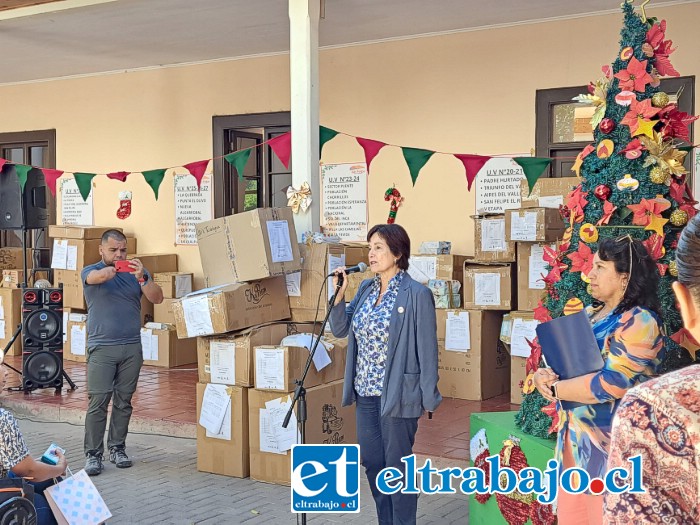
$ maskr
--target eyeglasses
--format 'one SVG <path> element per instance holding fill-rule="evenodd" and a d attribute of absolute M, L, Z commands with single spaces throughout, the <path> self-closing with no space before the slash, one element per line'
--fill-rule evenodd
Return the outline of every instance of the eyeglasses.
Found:
<path fill-rule="evenodd" d="M 623 293 L 623 298 L 625 293 L 631 279 L 632 273 L 633 262 L 632 251 L 632 247 L 634 240 L 630 234 L 626 234 L 615 239 L 615 242 L 621 242 L 627 239 L 629 248 L 629 271 L 627 283 L 625 286 L 625 289 Z"/>

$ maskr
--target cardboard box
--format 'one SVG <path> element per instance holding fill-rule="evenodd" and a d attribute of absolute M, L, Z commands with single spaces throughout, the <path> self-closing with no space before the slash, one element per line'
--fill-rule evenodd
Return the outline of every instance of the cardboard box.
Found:
<path fill-rule="evenodd" d="M 22 252 L 22 248 L 8 247 L 0 247 L 0 270 L 9 269 L 23 268 L 24 266 Z M 33 263 L 31 249 L 27 249 L 26 253 L 27 261 L 27 268 L 30 269 L 33 267 Z"/>
<path fill-rule="evenodd" d="M 512 265 L 479 265 L 466 263 L 464 270 L 464 283 L 463 287 L 464 303 L 464 308 L 468 309 L 501 310 L 510 310 L 515 303 L 515 289 L 512 270 Z"/>
<path fill-rule="evenodd" d="M 450 280 L 457 280 L 461 282 L 463 279 L 463 269 L 464 263 L 467 257 L 459 255 L 427 255 L 413 254 L 409 259 L 409 267 L 408 271 L 412 278 L 423 284 L 427 284 L 429 280 L 433 279 Z"/>
<path fill-rule="evenodd" d="M 511 356 L 511 375 L 510 398 L 511 404 L 521 404 L 523 396 L 522 390 L 524 382 L 526 378 L 526 358 L 523 357 Z"/>
<path fill-rule="evenodd" d="M 566 197 L 580 181 L 575 177 L 562 177 L 560 178 L 540 178 L 535 184 L 531 193 L 530 193 L 527 180 L 523 178 L 521 182 L 521 208 L 550 208 L 559 209 L 559 206 L 565 204 Z"/>
<path fill-rule="evenodd" d="M 351 302 L 354 298 L 359 290 L 359 286 L 364 280 L 373 278 L 376 274 L 370 270 L 366 270 L 365 272 L 359 272 L 348 275 L 348 285 L 345 292 L 345 299 L 346 303 Z"/>
<path fill-rule="evenodd" d="M 153 305 L 153 321 L 157 323 L 169 324 L 175 326 L 176 322 L 173 306 L 178 299 L 170 298 L 165 298 L 162 303 Z M 205 383 L 210 381 L 201 381 Z"/>
<path fill-rule="evenodd" d="M 101 258 L 99 251 L 99 247 L 101 243 L 100 239 L 61 239 L 55 238 L 53 241 L 53 251 L 51 267 L 55 269 L 76 271 L 80 271 L 86 266 L 99 262 Z M 132 237 L 127 237 L 127 251 L 136 251 L 136 239 Z M 57 257 L 61 253 L 67 257 Z M 63 251 L 58 250 L 63 244 Z"/>
<path fill-rule="evenodd" d="M 254 347 L 265 345 L 278 345 L 287 334 L 287 324 L 272 324 L 251 328 L 241 332 L 219 336 L 197 337 L 197 346 L 198 377 L 201 383 L 218 383 L 249 387 L 254 386 Z M 212 348 L 215 355 L 215 360 L 219 364 L 213 381 L 211 373 L 211 360 Z"/>
<path fill-rule="evenodd" d="M 252 281 L 301 270 L 301 261 L 291 208 L 259 208 L 254 210 L 199 223 L 196 226 L 197 239 L 205 280 L 205 286 L 210 287 L 228 283 Z"/>
<path fill-rule="evenodd" d="M 307 403 L 306 444 L 357 444 L 355 406 L 341 407 L 343 381 L 337 381 L 332 383 L 309 388 L 306 395 Z M 274 437 L 269 435 L 269 425 L 261 425 L 261 416 L 267 416 L 265 403 L 282 397 L 289 400 L 289 395 L 282 396 L 279 392 L 262 391 L 250 389 L 249 393 L 250 467 L 250 477 L 255 480 L 286 485 L 290 485 L 291 463 L 291 452 L 278 453 L 261 450 L 261 440 L 264 449 L 270 446 L 274 448 L 275 444 Z"/>
<path fill-rule="evenodd" d="M 533 208 L 529 209 L 506 210 L 506 232 L 507 240 L 521 242 L 551 242 L 559 240 L 562 237 L 565 230 L 565 225 L 558 210 L 550 208 Z"/>
<path fill-rule="evenodd" d="M 365 243 L 342 243 L 345 257 L 345 266 L 349 267 L 354 266 L 362 262 L 368 265 L 369 246 Z"/>
<path fill-rule="evenodd" d="M 2 270 L 2 279 L 0 282 L 0 287 L 7 288 L 18 288 L 24 281 L 24 271 L 19 269 L 10 269 L 6 270 Z"/>
<path fill-rule="evenodd" d="M 545 289 L 544 276 L 548 275 L 547 264 L 543 259 L 545 245 L 556 250 L 556 243 L 519 243 L 517 245 L 517 304 L 518 310 L 534 310 L 537 306 L 544 295 L 546 295 Z"/>
<path fill-rule="evenodd" d="M 144 364 L 147 365 L 171 368 L 188 364 L 197 363 L 197 344 L 195 339 L 178 339 L 174 327 L 167 325 L 161 325 L 161 328 L 155 328 L 145 327 L 141 329 L 141 340 L 144 359 Z"/>
<path fill-rule="evenodd" d="M 206 472 L 234 477 L 244 478 L 249 476 L 250 457 L 249 452 L 249 388 L 229 387 L 231 401 L 230 408 L 231 412 L 230 423 L 230 440 L 207 436 L 207 430 L 197 423 L 197 471 Z M 199 421 L 206 384 L 197 383 L 197 421 Z"/>
<path fill-rule="evenodd" d="M 160 286 L 163 291 L 164 298 L 180 298 L 192 292 L 193 284 L 193 273 L 171 272 L 162 272 L 160 273 L 153 273 L 153 281 Z"/>
<path fill-rule="evenodd" d="M 85 311 L 76 311 L 69 309 L 64 309 L 64 339 L 63 356 L 66 361 L 83 362 L 87 362 L 87 316 Z"/>
<path fill-rule="evenodd" d="M 291 319 L 296 322 L 304 322 L 313 321 L 316 317 L 317 312 L 316 308 L 319 307 L 318 316 L 321 320 L 325 317 L 328 300 L 328 296 L 325 292 L 319 303 L 319 295 L 326 277 L 335 268 L 331 268 L 329 263 L 332 261 L 333 266 L 348 264 L 343 262 L 344 248 L 341 244 L 321 243 L 314 243 L 309 246 L 302 244 L 298 245 L 302 260 L 302 267 L 300 272 L 294 272 L 285 276 L 289 298 Z"/>
<path fill-rule="evenodd" d="M 220 286 L 210 291 L 196 292 L 173 303 L 173 308 L 178 335 L 181 338 L 220 334 L 250 327 L 272 321 L 289 318 L 290 313 L 285 278 L 281 276 L 248 283 L 238 283 Z"/>
<path fill-rule="evenodd" d="M 515 243 L 506 240 L 506 236 L 505 215 L 492 215 L 494 216 L 474 217 L 475 229 L 475 254 L 473 258 L 473 262 L 484 262 L 489 263 L 500 262 L 504 263 L 515 262 L 516 255 L 515 250 Z"/>
<path fill-rule="evenodd" d="M 0 351 L 2 351 L 9 342 L 13 335 L 17 327 L 22 321 L 21 313 L 22 297 L 22 290 L 17 288 L 0 288 Z M 18 337 L 8 352 L 9 355 L 22 355 L 22 338 Z"/>
<path fill-rule="evenodd" d="M 109 230 L 116 230 L 123 232 L 122 228 L 115 227 L 97 226 L 71 225 L 49 225 L 48 235 L 50 238 L 71 239 L 100 239 L 104 233 Z"/>
<path fill-rule="evenodd" d="M 502 320 L 502 313 L 498 312 L 475 310 L 437 310 L 438 361 L 439 375 L 438 386 L 442 396 L 470 400 L 484 400 L 507 392 L 510 384 L 510 358 L 498 336 Z M 464 328 L 468 320 L 469 334 L 468 345 L 459 337 L 447 339 L 447 321 L 450 317 L 451 334 L 460 334 L 459 327 Z M 463 350 L 467 345 L 469 350 Z"/>
<path fill-rule="evenodd" d="M 419 250 L 419 254 L 434 255 L 442 255 L 451 253 L 451 241 L 425 241 L 421 243 Z"/>
<path fill-rule="evenodd" d="M 131 254 L 126 257 L 130 259 L 138 258 L 151 275 L 156 273 L 177 272 L 178 268 L 177 254 Z"/>
<path fill-rule="evenodd" d="M 528 311 L 514 311 L 510 313 L 510 334 L 507 349 L 511 356 L 527 358 L 531 353 L 531 347 L 528 341 L 532 342 L 537 336 L 535 330 L 539 322 L 534 319 L 534 312 Z"/>

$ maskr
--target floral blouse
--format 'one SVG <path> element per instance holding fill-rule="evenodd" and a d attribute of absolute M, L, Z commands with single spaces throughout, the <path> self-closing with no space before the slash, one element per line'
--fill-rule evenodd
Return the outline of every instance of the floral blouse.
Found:
<path fill-rule="evenodd" d="M 16 420 L 12 414 L 6 410 L 0 408 L 0 479 L 8 477 L 8 472 L 29 455 L 29 452 L 17 424 Z"/>
<path fill-rule="evenodd" d="M 390 319 L 405 271 L 401 271 L 389 281 L 386 292 L 376 305 L 380 292 L 381 284 L 379 276 L 375 277 L 369 294 L 353 318 L 353 331 L 356 338 L 358 350 L 354 388 L 359 396 L 381 396 L 382 392 L 388 348 L 389 329 Z"/>
<path fill-rule="evenodd" d="M 632 389 L 622 399 L 613 423 L 610 454 L 608 465 L 610 469 L 620 467 L 629 468 L 628 458 L 641 454 L 643 482 L 647 494 L 605 494 L 604 523 L 612 524 L 645 523 L 683 524 L 700 523 L 699 477 L 700 473 L 700 365 L 695 365 L 667 374 Z"/>
<path fill-rule="evenodd" d="M 557 460 L 563 462 L 563 452 L 564 432 L 568 430 L 575 466 L 585 469 L 591 477 L 603 477 L 607 471 L 607 465 L 612 419 L 622 397 L 628 389 L 654 376 L 662 356 L 663 342 L 659 318 L 652 312 L 644 308 L 636 307 L 621 313 L 611 313 L 593 324 L 593 330 L 605 362 L 603 369 L 594 375 L 591 382 L 591 390 L 598 403 L 564 410 L 558 402 L 559 421 L 560 425 L 555 453 Z M 588 313 L 591 318 L 597 311 L 589 307 Z"/>

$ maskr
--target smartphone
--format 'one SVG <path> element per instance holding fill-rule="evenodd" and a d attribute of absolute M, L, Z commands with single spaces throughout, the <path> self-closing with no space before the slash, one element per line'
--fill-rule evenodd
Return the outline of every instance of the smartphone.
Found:
<path fill-rule="evenodd" d="M 57 450 L 64 454 L 65 454 L 65 450 L 56 444 L 52 442 L 51 444 L 44 454 L 41 456 L 40 461 L 51 465 L 57 465 L 59 459 L 55 452 Z"/>
<path fill-rule="evenodd" d="M 134 271 L 134 270 L 131 266 L 131 261 L 127 260 L 119 260 L 114 262 L 114 266 L 115 266 L 117 272 L 124 273 L 129 273 Z"/>

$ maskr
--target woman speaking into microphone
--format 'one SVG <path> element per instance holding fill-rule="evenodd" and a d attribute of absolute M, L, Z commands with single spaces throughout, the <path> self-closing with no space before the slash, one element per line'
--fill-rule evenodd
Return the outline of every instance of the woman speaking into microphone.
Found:
<path fill-rule="evenodd" d="M 416 524 L 417 495 L 401 494 L 386 495 L 377 490 L 376 476 L 384 467 L 393 467 L 405 472 L 401 457 L 411 455 L 420 416 L 426 411 L 435 411 L 442 399 L 438 389 L 438 352 L 435 309 L 433 295 L 428 288 L 413 280 L 407 272 L 410 252 L 410 240 L 405 230 L 397 224 L 380 224 L 371 229 L 367 237 L 369 244 L 369 266 L 376 276 L 362 282 L 354 299 L 347 306 L 344 297 L 347 286 L 347 275 L 342 267 L 335 270 L 334 285 L 338 284 L 339 275 L 342 280 L 330 318 L 331 330 L 336 337 L 349 336 L 343 394 L 343 407 L 356 403 L 357 432 L 361 458 L 375 502 L 380 525 Z"/>

